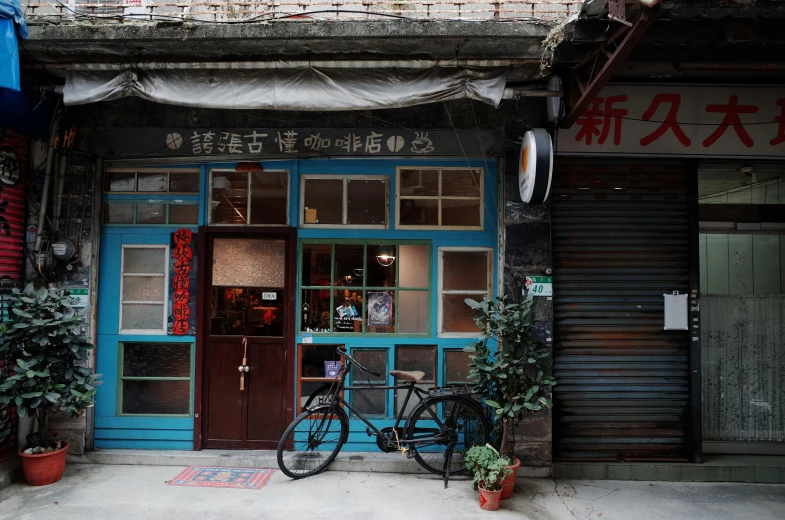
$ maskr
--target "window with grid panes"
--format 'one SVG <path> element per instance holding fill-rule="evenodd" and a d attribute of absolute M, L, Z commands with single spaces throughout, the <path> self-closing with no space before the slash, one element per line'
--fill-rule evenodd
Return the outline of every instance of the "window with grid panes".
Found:
<path fill-rule="evenodd" d="M 240 172 L 215 170 L 210 172 L 210 225 L 254 225 L 281 226 L 288 225 L 289 181 L 289 171 Z"/>
<path fill-rule="evenodd" d="M 396 208 L 396 227 L 402 229 L 456 229 L 479 230 L 483 228 L 484 215 L 483 188 L 483 170 L 475 168 L 399 168 L 397 175 Z"/>
<path fill-rule="evenodd" d="M 119 344 L 120 366 L 119 381 L 118 412 L 122 415 L 191 415 L 191 343 L 156 343 L 122 342 Z"/>
<path fill-rule="evenodd" d="M 301 245 L 300 273 L 301 293 L 301 308 L 300 331 L 305 332 L 346 334 L 401 334 L 424 335 L 429 333 L 430 271 L 430 244 L 425 242 L 358 243 L 312 243 L 305 240 Z"/>
<path fill-rule="evenodd" d="M 456 248 L 439 248 L 439 283 L 438 294 L 439 334 L 474 336 L 479 332 L 475 320 L 475 313 L 465 302 L 466 297 L 480 302 L 484 296 L 493 294 L 492 285 L 493 248 Z"/>
<path fill-rule="evenodd" d="M 159 168 L 131 169 L 120 168 L 105 170 L 103 217 L 104 224 L 149 226 L 166 225 L 198 225 L 199 205 L 198 199 L 199 189 L 199 169 L 163 169 Z M 150 198 L 153 192 L 170 198 Z M 182 199 L 171 199 L 172 194 L 182 195 Z"/>
<path fill-rule="evenodd" d="M 410 371 L 421 371 L 426 375 L 415 385 L 419 388 L 426 390 L 436 387 L 438 378 L 437 363 L 437 346 L 411 346 L 395 345 L 395 370 Z M 404 406 L 408 389 L 395 390 L 395 406 L 396 416 Z M 419 403 L 416 395 L 413 393 L 406 405 L 404 417 L 408 416 Z"/>
<path fill-rule="evenodd" d="M 121 272 L 120 332 L 125 333 L 133 332 L 140 333 L 164 333 L 166 322 L 167 281 L 168 269 L 168 246 L 149 245 L 145 246 L 124 245 L 122 249 Z"/>
<path fill-rule="evenodd" d="M 445 349 L 443 354 L 444 358 L 444 381 L 445 385 L 458 384 L 470 384 L 472 381 L 469 376 L 471 360 L 471 353 L 455 349 Z"/>
<path fill-rule="evenodd" d="M 300 227 L 357 227 L 379 229 L 386 229 L 388 225 L 389 203 L 389 178 L 385 176 L 335 175 L 302 175 L 301 181 Z"/>
<path fill-rule="evenodd" d="M 373 349 L 353 348 L 351 354 L 360 364 L 380 374 L 378 377 L 363 371 L 355 367 L 352 368 L 352 386 L 367 387 L 366 389 L 349 392 L 352 406 L 363 415 L 385 417 L 387 413 L 387 389 L 374 390 L 371 386 L 384 386 L 387 382 L 387 363 L 388 349 Z"/>

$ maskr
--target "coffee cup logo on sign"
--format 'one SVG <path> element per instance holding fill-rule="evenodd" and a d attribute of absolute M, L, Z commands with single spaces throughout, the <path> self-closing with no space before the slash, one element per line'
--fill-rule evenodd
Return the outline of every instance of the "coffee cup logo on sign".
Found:
<path fill-rule="evenodd" d="M 549 197 L 553 165 L 553 149 L 551 135 L 544 129 L 533 129 L 525 133 L 522 141 L 519 162 L 519 187 L 521 200 L 528 204 L 541 204 Z"/>

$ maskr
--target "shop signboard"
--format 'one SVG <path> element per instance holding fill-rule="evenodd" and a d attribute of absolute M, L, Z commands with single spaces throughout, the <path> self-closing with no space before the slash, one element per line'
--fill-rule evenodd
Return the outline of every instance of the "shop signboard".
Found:
<path fill-rule="evenodd" d="M 96 128 L 94 137 L 96 153 L 106 157 L 172 157 L 241 159 L 350 156 L 387 157 L 462 156 L 501 156 L 503 139 L 502 132 L 495 130 L 456 130 L 384 128 L 171 128 Z"/>
<path fill-rule="evenodd" d="M 553 168 L 553 149 L 551 135 L 544 129 L 533 129 L 524 134 L 519 155 L 519 171 L 518 176 L 520 196 L 522 201 L 528 204 L 542 204 L 548 197 L 550 191 Z"/>
<path fill-rule="evenodd" d="M 645 156 L 759 158 L 782 157 L 785 153 L 785 88 L 781 86 L 634 84 L 613 84 L 604 87 L 570 128 L 561 130 L 558 135 L 557 154 L 566 155 Z"/>
<path fill-rule="evenodd" d="M 169 269 L 171 280 L 171 286 L 169 290 L 169 304 L 170 314 L 168 322 L 168 333 L 174 335 L 196 335 L 196 311 L 197 259 L 195 250 L 197 235 L 187 228 L 182 228 L 172 233 L 170 247 L 170 262 Z"/>

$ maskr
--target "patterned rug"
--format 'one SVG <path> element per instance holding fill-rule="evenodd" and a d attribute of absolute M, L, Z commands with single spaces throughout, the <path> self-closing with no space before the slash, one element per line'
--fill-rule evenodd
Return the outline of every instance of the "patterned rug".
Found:
<path fill-rule="evenodd" d="M 177 486 L 196 486 L 249 489 L 261 489 L 273 474 L 274 470 L 267 469 L 211 467 L 190 466 L 167 484 Z"/>

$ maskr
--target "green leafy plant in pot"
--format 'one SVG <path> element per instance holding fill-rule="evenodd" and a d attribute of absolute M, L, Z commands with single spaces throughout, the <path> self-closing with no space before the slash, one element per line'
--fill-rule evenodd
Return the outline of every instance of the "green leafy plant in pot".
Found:
<path fill-rule="evenodd" d="M 64 468 L 67 443 L 56 438 L 49 426 L 52 417 L 59 412 L 76 418 L 94 404 L 94 398 L 100 376 L 85 366 L 88 352 L 93 346 L 84 334 L 87 309 L 75 310 L 67 290 L 35 289 L 32 283 L 21 291 L 14 289 L 13 294 L 7 298 L 10 322 L 2 324 L 2 336 L 0 340 L 0 353 L 9 358 L 12 369 L 0 372 L 0 402 L 17 407 L 17 414 L 21 417 L 31 416 L 31 434 L 27 436 L 28 446 L 22 453 L 23 469 L 28 483 L 35 485 L 46 485 L 60 480 Z M 38 431 L 32 434 L 35 425 Z"/>
<path fill-rule="evenodd" d="M 555 380 L 552 376 L 551 349 L 534 335 L 533 328 L 535 322 L 531 299 L 516 304 L 506 297 L 484 298 L 480 302 L 467 298 L 465 303 L 477 312 L 475 320 L 481 332 L 477 342 L 464 349 L 470 353 L 471 365 L 470 376 L 475 382 L 475 392 L 481 394 L 487 406 L 492 409 L 495 420 L 494 434 L 502 456 L 514 462 L 512 472 L 505 483 L 502 499 L 509 497 L 513 490 L 516 472 L 521 462 L 515 455 L 514 425 L 528 414 L 533 414 L 552 406 L 551 395 Z"/>
<path fill-rule="evenodd" d="M 474 446 L 467 451 L 464 460 L 466 466 L 473 475 L 473 488 L 480 491 L 480 505 L 483 510 L 498 510 L 504 481 L 511 472 L 509 460 L 500 456 L 499 452 L 488 443 L 485 446 Z"/>

